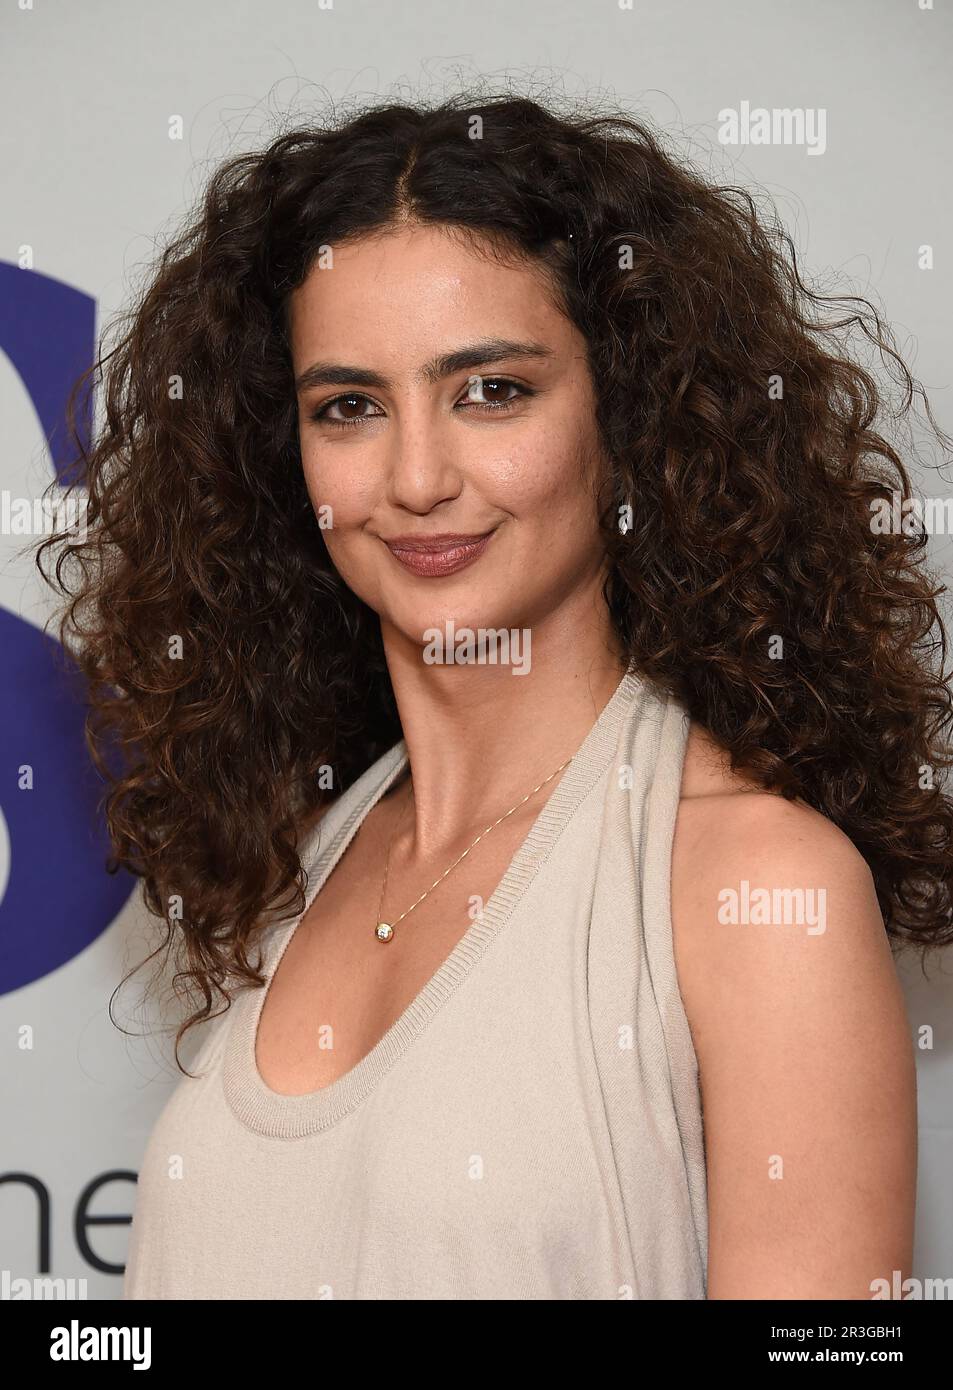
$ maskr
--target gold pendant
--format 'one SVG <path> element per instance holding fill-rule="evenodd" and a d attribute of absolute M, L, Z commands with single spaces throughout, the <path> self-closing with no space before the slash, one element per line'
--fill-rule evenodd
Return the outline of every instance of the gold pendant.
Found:
<path fill-rule="evenodd" d="M 375 929 L 375 934 L 378 940 L 382 942 L 389 942 L 393 936 L 393 927 L 385 922 L 379 922 Z"/>

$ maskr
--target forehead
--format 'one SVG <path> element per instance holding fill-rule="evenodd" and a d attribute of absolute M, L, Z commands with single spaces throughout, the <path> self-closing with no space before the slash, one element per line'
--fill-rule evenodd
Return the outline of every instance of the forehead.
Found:
<path fill-rule="evenodd" d="M 288 299 L 288 324 L 296 368 L 303 357 L 320 348 L 386 351 L 418 351 L 484 336 L 535 337 L 557 348 L 571 345 L 575 328 L 556 305 L 553 287 L 545 267 L 531 259 L 495 254 L 492 244 L 480 238 L 473 244 L 450 228 L 415 224 L 334 246 L 328 267 L 317 260 L 305 280 Z"/>

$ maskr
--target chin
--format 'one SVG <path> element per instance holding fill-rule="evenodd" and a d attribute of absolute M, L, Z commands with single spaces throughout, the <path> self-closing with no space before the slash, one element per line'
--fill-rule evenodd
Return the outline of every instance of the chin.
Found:
<path fill-rule="evenodd" d="M 398 621 L 390 620 L 407 639 L 420 647 L 422 661 L 429 665 L 504 665 L 525 664 L 526 653 L 531 640 L 524 629 L 516 626 L 511 618 L 500 615 L 503 604 L 469 602 L 456 608 L 446 605 L 434 606 L 423 613 L 419 608 L 414 615 L 404 613 Z M 479 633 L 488 631 L 505 636 L 484 638 L 481 646 Z M 497 652 L 495 660 L 489 657 L 490 650 Z"/>

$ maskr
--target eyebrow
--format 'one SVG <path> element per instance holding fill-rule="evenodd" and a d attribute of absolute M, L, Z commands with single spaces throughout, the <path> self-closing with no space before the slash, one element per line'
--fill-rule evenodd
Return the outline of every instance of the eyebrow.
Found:
<path fill-rule="evenodd" d="M 498 338 L 493 338 L 464 346 L 452 352 L 440 355 L 422 368 L 419 377 L 432 383 L 461 371 L 483 366 L 506 359 L 519 358 L 547 359 L 556 356 L 552 349 L 538 342 L 523 342 Z M 357 385 L 378 389 L 389 389 L 393 384 L 383 374 L 364 367 L 328 362 L 315 362 L 295 379 L 295 388 L 297 392 L 324 385 Z"/>

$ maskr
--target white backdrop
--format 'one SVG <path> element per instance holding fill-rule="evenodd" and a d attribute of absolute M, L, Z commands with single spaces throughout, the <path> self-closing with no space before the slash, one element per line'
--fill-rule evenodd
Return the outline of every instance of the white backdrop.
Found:
<path fill-rule="evenodd" d="M 195 4 L 193 0 L 7 0 L 0 12 L 0 138 L 3 142 L 0 252 L 0 486 L 14 496 L 38 496 L 54 466 L 44 427 L 62 380 L 63 324 L 71 315 L 73 343 L 111 319 L 216 162 L 270 138 L 276 120 L 322 112 L 330 99 L 439 97 L 481 78 L 529 94 L 613 100 L 678 135 L 684 152 L 720 181 L 757 185 L 774 199 L 816 284 L 864 294 L 885 311 L 945 430 L 953 430 L 949 343 L 953 190 L 948 177 L 953 23 L 949 0 L 714 0 L 481 1 L 257 0 Z M 109 996 L 130 963 L 141 958 L 148 923 L 129 882 L 98 882 L 83 807 L 75 718 L 63 702 L 38 709 L 49 651 L 37 636 L 49 604 L 16 535 L 0 534 L 0 713 L 7 712 L 0 744 L 0 958 L 6 971 L 0 1005 L 0 1177 L 0 1258 L 0 1271 L 30 1278 L 40 1270 L 40 1228 L 48 1211 L 51 1273 L 88 1279 L 89 1298 L 117 1297 L 128 1236 L 128 1224 L 94 1219 L 131 1214 L 134 1175 L 150 1128 L 177 1077 L 167 1039 L 125 1037 L 106 1016 Z M 932 1027 L 933 1047 L 918 1052 L 921 1157 L 915 1276 L 953 1276 L 953 995 L 948 978 L 903 970 L 912 1030 Z M 742 105 L 825 111 L 825 146 L 719 143 L 719 112 Z M 137 1008 L 147 971 L 120 994 L 113 1013 L 127 1028 L 142 1032 L 156 1012 Z M 18 770 L 52 749 L 34 794 L 18 786 Z M 933 472 L 913 476 L 924 496 L 949 496 L 951 485 Z M 949 536 L 933 537 L 932 563 L 949 580 Z M 182 117 L 183 139 L 168 136 L 174 116 Z M 922 247 L 933 247 L 933 267 L 924 269 Z"/>

